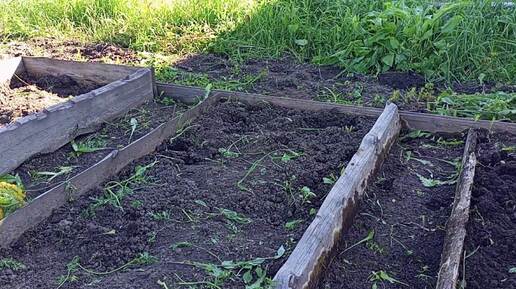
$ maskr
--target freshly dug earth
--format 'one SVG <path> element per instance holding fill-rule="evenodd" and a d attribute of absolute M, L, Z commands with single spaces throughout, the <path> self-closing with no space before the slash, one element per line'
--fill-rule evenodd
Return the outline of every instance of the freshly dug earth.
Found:
<path fill-rule="evenodd" d="M 467 227 L 466 252 L 469 256 L 466 260 L 465 276 L 467 288 L 479 289 L 488 288 L 496 289 L 507 288 L 516 288 L 516 274 L 508 271 L 516 266 L 516 246 L 515 242 L 516 232 L 516 135 L 490 135 L 486 134 L 479 145 L 478 162 L 472 194 L 472 201 L 470 213 L 470 220 Z"/>
<path fill-rule="evenodd" d="M 67 100 L 69 97 L 79 95 L 95 89 L 102 85 L 91 83 L 79 83 L 66 75 L 56 76 L 46 76 L 37 78 L 25 73 L 14 77 L 10 85 L 4 85 L 0 86 L 0 126 L 7 124 L 18 118 L 26 116 L 31 113 L 37 112 L 51 106 Z"/>
<path fill-rule="evenodd" d="M 197 120 L 181 129 L 179 136 L 161 145 L 156 152 L 127 167 L 117 181 L 122 182 L 134 175 L 135 170 L 140 172 L 139 177 L 134 177 L 127 194 L 119 194 L 120 208 L 115 207 L 118 201 L 101 206 L 95 199 L 105 199 L 110 195 L 100 190 L 92 191 L 83 197 L 56 210 L 52 216 L 32 231 L 25 234 L 14 244 L 12 250 L 0 251 L 0 258 L 12 258 L 25 264 L 26 270 L 0 270 L 0 288 L 53 288 L 59 276 L 70 276 L 61 288 L 166 288 L 193 288 L 208 288 L 210 283 L 222 288 L 244 288 L 243 275 L 248 270 L 241 270 L 242 262 L 233 270 L 219 266 L 222 260 L 242 261 L 275 256 L 281 246 L 287 250 L 280 259 L 264 261 L 261 267 L 269 277 L 273 275 L 284 261 L 310 222 L 315 211 L 331 187 L 331 183 L 354 154 L 364 136 L 372 126 L 374 121 L 363 117 L 352 117 L 332 111 L 322 112 L 308 112 L 275 107 L 265 104 L 250 107 L 234 103 L 220 103 Z M 99 275 L 85 270 L 77 265 L 96 271 L 110 271 L 126 264 L 143 252 L 148 252 L 124 268 L 109 274 Z M 253 282 L 259 279 L 253 269 Z M 145 164 L 150 167 L 143 174 Z"/>
<path fill-rule="evenodd" d="M 449 143 L 445 144 L 445 136 L 428 136 L 421 138 L 411 138 L 406 134 L 398 143 L 393 146 L 375 181 L 367 190 L 352 227 L 343 236 L 340 252 L 331 260 L 324 276 L 317 287 L 323 289 L 337 289 L 341 288 L 370 289 L 376 284 L 377 288 L 397 288 L 426 289 L 435 288 L 445 231 L 445 224 L 451 211 L 455 187 L 452 183 L 456 176 L 457 168 L 454 164 L 459 164 L 464 144 L 457 142 L 456 146 Z M 426 187 L 418 175 L 427 178 Z M 450 184 L 437 184 L 438 180 L 445 182 L 451 180 Z M 388 282 L 389 277 L 398 281 Z M 359 242 L 370 236 L 366 241 Z"/>
<path fill-rule="evenodd" d="M 104 124 L 94 133 L 76 138 L 73 143 L 93 150 L 90 152 L 83 152 L 74 150 L 72 143 L 66 145 L 54 152 L 35 156 L 25 162 L 12 173 L 20 176 L 26 188 L 28 198 L 32 199 L 49 189 L 65 181 L 98 162 L 113 150 L 121 148 L 143 136 L 161 124 L 171 119 L 176 115 L 188 109 L 185 105 L 169 103 L 160 97 L 152 100 L 132 110 L 123 116 Z M 61 173 L 56 176 L 50 173 Z"/>

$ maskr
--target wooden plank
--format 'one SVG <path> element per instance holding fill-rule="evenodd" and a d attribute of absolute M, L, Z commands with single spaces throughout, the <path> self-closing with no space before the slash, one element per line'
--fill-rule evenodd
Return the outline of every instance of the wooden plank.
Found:
<path fill-rule="evenodd" d="M 399 113 L 405 128 L 423 130 L 433 132 L 460 132 L 470 128 L 482 128 L 498 132 L 508 132 L 516 135 L 516 123 L 493 121 L 477 120 L 424 113 L 401 111 Z M 382 109 L 315 101 L 309 100 L 298 99 L 294 102 L 290 101 L 289 98 L 248 93 L 213 90 L 211 95 L 217 95 L 221 97 L 238 99 L 243 102 L 254 103 L 262 101 L 268 102 L 276 105 L 294 108 L 300 108 L 314 111 L 335 109 L 337 111 L 350 114 L 378 117 L 382 113 Z M 171 84 L 157 83 L 157 90 L 165 95 L 186 103 L 194 103 L 198 101 L 198 98 L 204 96 L 205 90 L 201 88 Z"/>
<path fill-rule="evenodd" d="M 45 153 L 54 151 L 72 140 L 77 136 L 94 130 L 96 126 L 121 115 L 133 108 L 153 98 L 152 75 L 150 69 L 141 69 L 128 76 L 85 94 L 77 96 L 70 100 L 50 107 L 40 112 L 23 117 L 8 125 L 0 128 L 0 175 L 6 173 L 15 168 L 32 156 L 39 153 Z"/>
<path fill-rule="evenodd" d="M 126 77 L 139 70 L 143 67 L 136 67 L 121 65 L 106 64 L 95 62 L 82 62 L 52 59 L 43 57 L 26 57 L 22 57 L 25 68 L 28 73 L 38 77 L 46 75 L 52 75 L 56 76 L 61 75 L 66 75 L 77 81 L 81 81 L 92 82 L 100 84 L 107 84 Z"/>
<path fill-rule="evenodd" d="M 120 150 L 114 150 L 103 159 L 93 166 L 73 177 L 67 182 L 57 186 L 39 196 L 24 207 L 17 210 L 12 214 L 0 221 L 0 247 L 6 248 L 21 235 L 41 222 L 51 215 L 53 210 L 61 206 L 70 201 L 76 199 L 90 190 L 98 186 L 112 176 L 116 175 L 121 170 L 130 163 L 152 152 L 164 141 L 175 135 L 178 130 L 209 108 L 218 99 L 214 98 L 210 99 L 189 110 L 180 116 L 174 118 L 159 126 L 144 136 Z"/>
<path fill-rule="evenodd" d="M 447 222 L 446 229 L 446 233 L 443 251 L 441 257 L 440 269 L 438 274 L 437 289 L 454 289 L 456 288 L 466 232 L 466 227 L 469 216 L 469 210 L 471 198 L 471 190 L 473 185 L 476 165 L 476 155 L 477 133 L 471 128 L 468 133 L 467 139 L 462 160 L 462 169 L 456 189 L 454 202 L 451 214 Z"/>
<path fill-rule="evenodd" d="M 393 104 L 389 104 L 377 120 L 370 132 L 365 136 L 358 150 L 350 161 L 343 174 L 337 181 L 325 199 L 316 216 L 287 260 L 274 277 L 278 289 L 293 289 L 314 288 L 320 275 L 330 256 L 335 250 L 343 232 L 348 229 L 355 214 L 357 204 L 374 173 L 381 165 L 391 146 L 399 134 L 401 125 L 397 107 Z"/>
<path fill-rule="evenodd" d="M 25 70 L 21 57 L 15 57 L 17 58 L 12 58 L 0 60 L 0 85 L 5 83 L 9 83 L 14 74 L 19 74 Z"/>

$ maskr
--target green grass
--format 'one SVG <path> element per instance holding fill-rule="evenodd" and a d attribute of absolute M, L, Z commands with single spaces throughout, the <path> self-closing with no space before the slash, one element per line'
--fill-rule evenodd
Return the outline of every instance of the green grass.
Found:
<path fill-rule="evenodd" d="M 415 70 L 425 74 L 431 80 L 462 80 L 514 82 L 516 74 L 516 9 L 504 7 L 500 1 L 454 1 L 450 4 L 439 7 L 429 4 L 433 1 L 413 0 L 400 1 L 346 0 L 246 0 L 155 0 L 32 0 L 29 5 L 26 0 L 0 1 L 0 37 L 6 40 L 40 36 L 109 42 L 137 50 L 181 55 L 200 52 L 215 52 L 225 54 L 237 61 L 253 58 L 279 57 L 287 53 L 295 56 L 298 60 L 321 64 L 336 64 L 350 72 L 370 73 L 374 74 L 388 69 Z"/>

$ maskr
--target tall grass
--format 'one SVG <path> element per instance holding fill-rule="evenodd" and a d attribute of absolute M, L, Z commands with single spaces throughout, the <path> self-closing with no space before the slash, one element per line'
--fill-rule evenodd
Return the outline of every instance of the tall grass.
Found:
<path fill-rule="evenodd" d="M 430 1 L 416 0 L 396 1 L 374 0 L 138 0 L 0 0 L 0 34 L 6 39 L 40 36 L 78 37 L 88 41 L 107 41 L 135 49 L 180 54 L 192 52 L 209 51 L 226 54 L 235 59 L 278 57 L 286 53 L 292 54 L 301 61 L 339 65 L 350 72 L 377 73 L 391 69 L 402 70 L 413 70 L 423 73 L 431 80 L 492 80 L 514 83 L 516 76 L 516 9 L 504 6 L 501 1 L 452 1 L 446 5 L 433 5 Z"/>

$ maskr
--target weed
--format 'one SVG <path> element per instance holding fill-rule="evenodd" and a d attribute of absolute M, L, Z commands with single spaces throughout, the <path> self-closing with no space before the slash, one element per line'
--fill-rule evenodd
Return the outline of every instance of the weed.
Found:
<path fill-rule="evenodd" d="M 371 105 L 374 107 L 380 107 L 384 106 L 385 102 L 385 100 L 384 96 L 378 95 L 379 94 L 375 95 L 373 99 L 372 100 Z"/>
<path fill-rule="evenodd" d="M 312 216 L 317 214 L 317 209 L 313 208 L 312 207 L 309 211 L 309 215 L 311 215 Z"/>
<path fill-rule="evenodd" d="M 408 287 L 409 285 L 394 278 L 389 275 L 386 271 L 382 270 L 380 271 L 372 271 L 371 275 L 369 276 L 368 280 L 373 283 L 371 288 L 373 289 L 377 289 L 378 287 L 378 283 L 388 282 L 392 284 L 398 284 L 403 285 Z"/>
<path fill-rule="evenodd" d="M 456 179 L 450 179 L 445 181 L 437 179 L 429 178 L 427 178 L 419 174 L 416 174 L 423 185 L 425 187 L 430 188 L 445 185 L 452 185 L 456 183 Z"/>
<path fill-rule="evenodd" d="M 226 218 L 229 222 L 233 222 L 239 224 L 248 224 L 252 222 L 251 219 L 248 218 L 243 215 L 231 210 L 227 209 L 219 208 L 219 211 L 222 216 Z"/>
<path fill-rule="evenodd" d="M 286 163 L 287 162 L 291 161 L 297 158 L 298 158 L 303 155 L 303 153 L 299 153 L 294 151 L 289 150 L 282 155 L 281 160 L 281 161 Z"/>
<path fill-rule="evenodd" d="M 297 220 L 293 220 L 288 222 L 284 224 L 285 229 L 290 230 L 294 230 L 297 226 L 303 222 L 304 221 L 299 219 Z"/>
<path fill-rule="evenodd" d="M 72 152 L 72 156 L 77 157 L 81 155 L 86 153 L 90 153 L 106 149 L 105 145 L 107 144 L 106 140 L 100 137 L 96 136 L 90 136 L 83 140 L 79 141 L 72 141 L 71 144 L 72 148 L 74 152 Z"/>
<path fill-rule="evenodd" d="M 516 267 L 513 267 L 509 269 L 508 272 L 511 273 L 516 273 Z"/>
<path fill-rule="evenodd" d="M 13 271 L 17 271 L 21 270 L 26 269 L 26 266 L 22 263 L 14 259 L 10 258 L 3 258 L 1 259 L 0 260 L 0 271 L 5 269 L 9 269 Z"/>
<path fill-rule="evenodd" d="M 54 172 L 35 172 L 35 175 L 39 176 L 48 177 L 46 181 L 49 182 L 60 176 L 68 175 L 78 166 L 60 166 L 59 168 L 58 166 L 58 171 Z"/>
<path fill-rule="evenodd" d="M 174 251 L 175 251 L 180 248 L 187 248 L 192 246 L 192 244 L 188 242 L 178 242 L 173 244 L 169 247 Z"/>
<path fill-rule="evenodd" d="M 135 200 L 131 201 L 131 206 L 135 208 L 139 208 L 143 206 L 143 202 L 140 200 Z"/>
<path fill-rule="evenodd" d="M 409 133 L 400 138 L 400 140 L 410 139 L 427 138 L 431 137 L 433 135 L 429 132 L 427 132 L 419 130 L 411 130 Z"/>
<path fill-rule="evenodd" d="M 144 166 L 137 165 L 134 172 L 129 178 L 121 181 L 111 181 L 107 183 L 104 187 L 104 193 L 102 196 L 93 198 L 93 203 L 89 206 L 87 210 L 90 215 L 95 213 L 96 210 L 107 205 L 111 205 L 123 211 L 122 205 L 121 203 L 124 198 L 133 192 L 134 188 L 138 185 L 147 184 L 149 181 L 147 173 L 158 161 L 156 161 Z"/>
<path fill-rule="evenodd" d="M 301 200 L 302 204 L 307 203 L 311 203 L 311 199 L 317 196 L 316 194 L 312 192 L 310 188 L 306 186 L 304 186 L 300 189 L 300 193 L 299 196 Z"/>
<path fill-rule="evenodd" d="M 436 142 L 437 142 L 437 144 L 444 146 L 458 146 L 464 144 L 464 142 L 463 140 L 451 139 L 445 139 L 441 137 L 439 137 Z"/>
<path fill-rule="evenodd" d="M 162 211 L 158 212 L 150 212 L 149 214 L 154 221 L 169 221 L 170 219 L 170 213 L 167 211 Z"/>
<path fill-rule="evenodd" d="M 20 176 L 17 174 L 13 175 L 11 174 L 0 175 L 0 182 L 5 182 L 11 184 L 13 184 L 17 186 L 23 190 L 24 188 L 24 186 Z"/>
<path fill-rule="evenodd" d="M 327 177 L 323 177 L 323 183 L 325 184 L 334 185 L 336 182 L 338 178 L 332 173 L 328 176 Z"/>
<path fill-rule="evenodd" d="M 190 282 L 182 282 L 177 284 L 182 285 L 187 285 L 202 284 L 210 286 L 214 288 L 220 288 L 228 278 L 230 278 L 243 272 L 242 279 L 247 289 L 271 288 L 272 284 L 272 280 L 266 277 L 266 270 L 261 267 L 268 260 L 276 260 L 280 258 L 284 255 L 285 251 L 284 247 L 282 245 L 277 251 L 275 256 L 263 258 L 257 258 L 245 261 L 224 261 L 219 264 L 205 263 L 196 262 L 192 263 L 184 263 L 203 269 L 208 275 L 212 277 L 212 281 Z"/>
<path fill-rule="evenodd" d="M 370 230 L 365 238 L 361 240 L 347 248 L 341 253 L 343 253 L 350 250 L 355 247 L 360 245 L 361 244 L 366 243 L 374 239 L 374 234 L 375 234 L 374 230 Z"/>
<path fill-rule="evenodd" d="M 378 244 L 378 243 L 374 241 L 374 238 L 369 240 L 366 243 L 366 247 L 373 252 L 377 254 L 383 254 L 384 252 L 384 248 Z"/>
<path fill-rule="evenodd" d="M 225 158 L 236 158 L 240 156 L 240 153 L 231 151 L 231 150 L 224 148 L 219 148 L 218 152 L 222 154 Z"/>
<path fill-rule="evenodd" d="M 434 166 L 431 161 L 420 159 L 421 158 L 416 158 L 412 156 L 412 151 L 405 151 L 405 161 L 408 162 L 411 160 L 412 160 L 416 161 L 425 166 L 429 166 L 432 167 Z"/>

